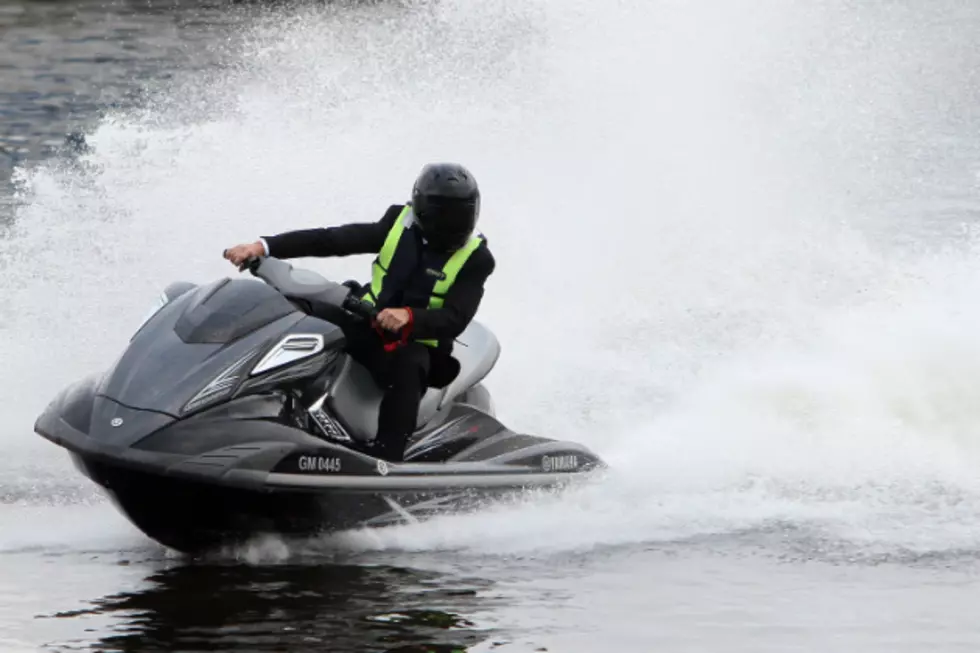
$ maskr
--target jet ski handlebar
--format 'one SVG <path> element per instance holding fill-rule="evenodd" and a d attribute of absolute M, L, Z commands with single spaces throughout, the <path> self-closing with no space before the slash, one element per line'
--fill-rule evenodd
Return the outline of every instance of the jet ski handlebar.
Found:
<path fill-rule="evenodd" d="M 249 257 L 239 267 L 240 271 L 247 271 L 266 282 L 288 297 L 319 305 L 332 305 L 364 319 L 371 321 L 377 317 L 378 311 L 374 305 L 359 298 L 354 292 L 352 287 L 346 284 L 338 284 L 322 277 L 315 272 L 308 270 L 294 270 L 291 264 L 276 258 L 266 257 Z"/>
<path fill-rule="evenodd" d="M 377 308 L 373 304 L 358 298 L 352 293 L 344 300 L 342 307 L 346 310 L 354 314 L 369 320 L 375 320 L 378 314 Z"/>

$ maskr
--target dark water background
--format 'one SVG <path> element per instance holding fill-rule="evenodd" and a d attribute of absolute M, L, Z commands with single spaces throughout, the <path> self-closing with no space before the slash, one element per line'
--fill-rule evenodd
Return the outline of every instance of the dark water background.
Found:
<path fill-rule="evenodd" d="M 91 601 L 91 607 L 37 616 L 38 620 L 51 619 L 83 620 L 88 617 L 103 617 L 115 622 L 110 632 L 90 642 L 58 642 L 66 648 L 91 646 L 100 650 L 143 651 L 352 651 L 359 650 L 446 653 L 465 650 L 488 637 L 462 614 L 486 602 L 476 597 L 488 585 L 487 581 L 448 583 L 439 575 L 397 567 L 331 564 L 258 567 L 203 564 L 166 569 L 145 577 L 141 590 L 110 594 Z"/>
<path fill-rule="evenodd" d="M 263 9 L 261 5 L 226 1 L 184 2 L 177 0 L 79 0 L 75 1 L 0 2 L 0 184 L 5 190 L 0 196 L 10 196 L 13 167 L 72 152 L 79 144 L 79 137 L 109 111 L 139 106 L 146 100 L 148 84 L 157 88 L 176 74 L 220 67 L 223 49 L 234 35 L 234 27 L 247 22 L 250 16 Z"/>

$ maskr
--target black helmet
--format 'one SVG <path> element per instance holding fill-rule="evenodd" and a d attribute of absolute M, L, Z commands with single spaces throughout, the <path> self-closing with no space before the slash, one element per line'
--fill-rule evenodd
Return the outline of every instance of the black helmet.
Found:
<path fill-rule="evenodd" d="M 475 229 L 480 209 L 480 192 L 474 176 L 462 165 L 453 163 L 432 163 L 424 167 L 415 182 L 412 193 L 412 207 L 427 241 L 436 249 L 450 251 L 458 249 L 466 243 Z"/>

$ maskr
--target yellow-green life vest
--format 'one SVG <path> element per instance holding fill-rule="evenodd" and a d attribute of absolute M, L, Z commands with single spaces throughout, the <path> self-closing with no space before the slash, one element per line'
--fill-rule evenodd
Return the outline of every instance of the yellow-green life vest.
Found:
<path fill-rule="evenodd" d="M 416 220 L 410 206 L 405 206 L 389 231 L 382 247 L 372 266 L 372 278 L 370 287 L 361 299 L 375 304 L 382 291 L 384 281 L 402 236 L 408 226 Z M 477 235 L 470 238 L 464 246 L 454 252 L 442 268 L 442 276 L 435 284 L 430 294 L 427 308 L 432 309 L 442 308 L 445 297 L 456 280 L 459 272 L 470 257 L 479 247 L 483 240 L 482 236 Z M 438 340 L 418 340 L 418 342 L 434 348 L 438 345 Z"/>

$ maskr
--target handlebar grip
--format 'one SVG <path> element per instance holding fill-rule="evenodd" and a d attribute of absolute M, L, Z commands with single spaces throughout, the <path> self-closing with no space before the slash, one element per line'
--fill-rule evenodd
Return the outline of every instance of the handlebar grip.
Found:
<path fill-rule="evenodd" d="M 250 257 L 237 266 L 240 272 L 247 270 L 254 272 L 257 267 L 259 263 L 259 257 Z M 228 249 L 224 249 L 222 252 L 222 258 L 227 258 Z"/>
<path fill-rule="evenodd" d="M 260 257 L 251 257 L 246 259 L 240 264 L 238 266 L 238 270 L 241 272 L 248 271 L 254 274 L 258 268 L 261 261 Z"/>
<path fill-rule="evenodd" d="M 351 295 L 344 300 L 343 307 L 347 310 L 353 313 L 366 318 L 371 319 L 375 318 L 378 313 L 377 308 L 369 302 L 359 299 Z"/>

